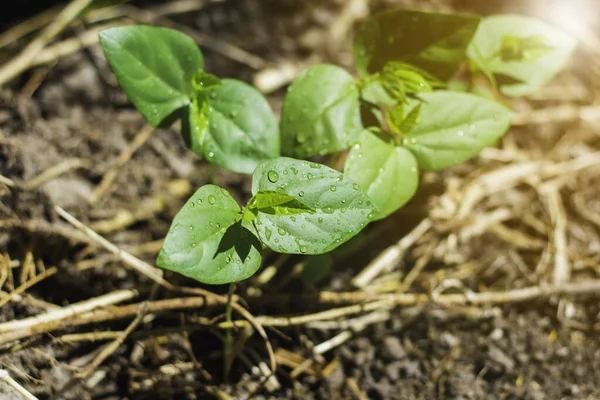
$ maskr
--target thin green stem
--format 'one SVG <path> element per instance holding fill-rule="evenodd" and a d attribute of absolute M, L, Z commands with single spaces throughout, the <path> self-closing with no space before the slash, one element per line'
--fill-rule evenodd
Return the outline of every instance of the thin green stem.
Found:
<path fill-rule="evenodd" d="M 209 163 L 209 182 L 212 184 L 216 184 L 216 169 L 215 165 L 211 163 L 210 165 Z"/>
<path fill-rule="evenodd" d="M 233 334 L 231 329 L 227 329 L 225 337 L 224 346 L 224 376 L 226 380 L 228 376 L 233 362 L 232 356 L 233 338 Z M 226 308 L 226 321 L 231 324 L 232 318 L 232 301 L 236 286 L 235 282 L 231 282 L 229 286 Z"/>

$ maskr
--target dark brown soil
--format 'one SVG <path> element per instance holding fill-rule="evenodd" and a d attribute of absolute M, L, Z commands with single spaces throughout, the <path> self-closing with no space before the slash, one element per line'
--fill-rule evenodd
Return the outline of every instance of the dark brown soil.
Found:
<path fill-rule="evenodd" d="M 0 366 L 39 399 L 187 399 L 245 397 L 252 393 L 258 398 L 339 399 L 361 398 L 378 399 L 519 399 L 600 398 L 600 339 L 597 334 L 598 297 L 575 303 L 557 298 L 504 306 L 445 308 L 433 305 L 393 309 L 387 319 L 354 334 L 347 342 L 315 360 L 312 368 L 294 378 L 289 367 L 281 364 L 276 375 L 279 387 L 260 386 L 256 364 L 269 361 L 262 338 L 255 334 L 245 344 L 243 353 L 250 366 L 238 358 L 227 381 L 223 377 L 223 332 L 197 322 L 222 315 L 223 307 L 157 314 L 145 320 L 89 378 L 60 393 L 76 372 L 88 365 L 105 342 L 65 342 L 59 339 L 65 334 L 126 329 L 131 319 L 60 330 L 0 347 Z M 211 166 L 186 149 L 176 127 L 157 130 L 122 168 L 108 193 L 92 206 L 86 201 L 119 155 L 145 124 L 115 83 L 99 48 L 93 47 L 63 58 L 49 70 L 32 97 L 22 90 L 32 76 L 30 71 L 0 91 L 0 175 L 24 183 L 65 160 L 78 159 L 81 165 L 30 191 L 0 184 L 0 252 L 16 262 L 2 290 L 9 293 L 23 282 L 20 270 L 31 256 L 38 269 L 56 266 L 59 271 L 0 308 L 0 322 L 20 319 L 121 289 L 138 289 L 137 301 L 171 298 L 174 294 L 160 288 L 99 247 L 59 217 L 53 208 L 59 205 L 116 245 L 152 264 L 172 219 L 191 191 L 210 181 Z M 336 50 L 324 43 L 328 28 L 339 16 L 345 1 L 260 0 L 211 2 L 201 10 L 171 18 L 180 25 L 236 45 L 271 63 L 300 62 L 314 56 L 316 61 L 348 64 L 349 40 Z M 446 186 L 444 180 L 476 173 L 479 163 L 475 161 L 466 169 L 458 168 L 431 178 L 416 200 L 387 221 L 372 225 L 365 234 L 335 254 L 332 274 L 316 287 L 307 286 L 292 272 L 298 258 L 287 259 L 272 282 L 261 288 L 263 300 L 256 300 L 257 278 L 239 285 L 238 292 L 254 315 L 306 314 L 331 307 L 294 300 L 294 293 L 312 293 L 318 290 L 352 291 L 351 279 L 384 248 L 409 232 L 428 212 Z M 311 359 L 311 348 L 340 332 L 299 326 L 267 331 L 274 347 Z M 523 11 L 520 2 L 426 1 L 373 1 L 371 12 L 395 5 L 433 9 L 453 9 L 483 13 Z M 209 71 L 251 82 L 254 69 L 210 49 L 203 49 Z M 484 267 L 477 274 L 463 279 L 473 290 L 492 286 L 506 290 L 523 285 L 521 275 L 512 272 L 490 278 Z M 249 197 L 249 178 L 216 169 L 214 180 L 243 202 Z M 464 248 L 475 260 L 490 267 L 494 258 L 511 250 L 510 245 L 496 246 L 491 238 L 482 235 L 478 248 Z M 590 235 L 585 256 L 598 266 L 597 227 Z M 134 221 L 124 226 L 106 224 L 125 212 L 135 215 Z M 14 390 L 0 382 L 0 399 L 21 399 Z M 189 286 L 199 285 L 173 273 L 165 276 L 171 283 Z M 581 324 L 565 322 L 564 307 L 572 307 Z M 268 304 L 269 295 L 288 294 L 292 301 Z M 275 110 L 279 109 L 284 89 L 268 96 Z M 445 266 L 436 261 L 424 270 L 428 274 L 443 273 Z M 412 289 L 426 293 L 432 283 L 423 278 Z M 548 135 L 565 133 L 566 127 L 548 128 Z M 408 272 L 417 257 L 410 256 L 402 272 Z M 265 266 L 279 260 L 274 254 L 265 256 Z M 521 254 L 525 260 L 538 260 L 533 252 Z M 137 6 L 152 7 L 161 2 L 132 3 Z M 12 52 L 25 44 L 21 41 L 8 47 Z M 227 290 L 223 287 L 207 287 L 220 294 Z"/>

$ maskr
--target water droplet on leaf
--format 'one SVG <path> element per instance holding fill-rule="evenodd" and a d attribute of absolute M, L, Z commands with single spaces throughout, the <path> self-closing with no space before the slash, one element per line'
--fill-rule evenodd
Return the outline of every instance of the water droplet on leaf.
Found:
<path fill-rule="evenodd" d="M 269 170 L 267 176 L 269 181 L 273 183 L 276 183 L 279 179 L 279 175 L 276 171 L 272 170 Z"/>

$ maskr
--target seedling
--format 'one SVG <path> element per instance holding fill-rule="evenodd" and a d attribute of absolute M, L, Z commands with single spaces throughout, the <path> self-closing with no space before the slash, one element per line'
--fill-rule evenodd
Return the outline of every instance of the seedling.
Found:
<path fill-rule="evenodd" d="M 574 39 L 544 23 L 520 16 L 496 16 L 482 19 L 472 15 L 393 10 L 369 17 L 359 28 L 354 40 L 354 59 L 359 78 L 334 65 L 312 66 L 290 86 L 285 97 L 279 127 L 264 97 L 250 86 L 232 79 L 221 79 L 204 71 L 202 54 L 190 38 L 173 30 L 144 26 L 113 28 L 100 33 L 101 43 L 110 64 L 127 96 L 153 126 L 165 126 L 181 118 L 182 133 L 190 149 L 214 163 L 235 172 L 252 173 L 252 199 L 242 209 L 226 190 L 213 185 L 202 186 L 175 217 L 156 264 L 208 284 L 227 284 L 251 277 L 260 266 L 263 246 L 284 254 L 326 254 L 354 236 L 371 221 L 386 217 L 410 200 L 418 189 L 419 171 L 439 171 L 468 160 L 498 140 L 509 128 L 512 112 L 502 104 L 481 95 L 444 89 L 461 68 L 468 65 L 467 76 L 482 73 L 490 80 L 493 97 L 526 95 L 547 83 L 566 63 L 575 45 Z M 349 150 L 343 174 L 322 164 L 300 160 Z M 321 277 L 309 268 L 303 279 L 313 283 Z"/>
<path fill-rule="evenodd" d="M 120 85 L 130 100 L 152 126 L 167 126 L 181 118 L 182 134 L 190 150 L 203 156 L 210 162 L 235 172 L 250 174 L 260 162 L 279 156 L 280 147 L 277 121 L 264 96 L 254 88 L 241 81 L 232 79 L 221 79 L 204 71 L 203 55 L 193 40 L 180 32 L 164 28 L 145 26 L 112 27 L 99 33 L 100 42 L 111 67 Z"/>

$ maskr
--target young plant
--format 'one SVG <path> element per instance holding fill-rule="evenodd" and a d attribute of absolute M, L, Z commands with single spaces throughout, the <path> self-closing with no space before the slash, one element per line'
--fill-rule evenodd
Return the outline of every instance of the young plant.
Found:
<path fill-rule="evenodd" d="M 260 267 L 263 246 L 282 253 L 314 255 L 328 253 L 354 236 L 371 221 L 386 217 L 411 199 L 419 186 L 419 171 L 439 171 L 468 160 L 498 140 L 509 129 L 512 113 L 502 103 L 474 94 L 443 89 L 467 61 L 472 76 L 480 72 L 488 77 L 497 97 L 525 95 L 542 86 L 564 67 L 575 45 L 574 40 L 549 25 L 521 16 L 495 16 L 484 19 L 471 15 L 393 10 L 366 18 L 354 38 L 354 59 L 359 78 L 334 65 L 312 66 L 289 87 L 283 105 L 279 129 L 265 98 L 250 86 L 236 80 L 220 79 L 204 71 L 202 55 L 191 39 L 173 30 L 143 26 L 112 28 L 100 33 L 101 43 L 113 71 L 130 100 L 153 126 L 165 126 L 180 117 L 183 135 L 190 148 L 215 163 L 236 172 L 252 173 L 252 199 L 242 209 L 225 190 L 213 185 L 202 186 L 175 217 L 156 264 L 208 284 L 231 283 L 248 278 Z M 349 150 L 343 173 L 317 163 L 279 156 L 281 134 L 281 154 L 302 159 Z M 317 282 L 322 276 L 314 271 L 329 265 L 331 259 L 326 256 L 307 262 L 306 283 Z"/>
<path fill-rule="evenodd" d="M 205 185 L 198 190 L 176 216 L 156 262 L 160 267 L 175 271 L 204 283 L 213 284 L 224 284 L 242 280 L 254 275 L 261 263 L 261 252 L 263 244 L 277 252 L 293 254 L 320 254 L 328 252 L 350 239 L 374 218 L 375 207 L 367 195 L 360 190 L 359 186 L 334 169 L 316 163 L 282 157 L 264 162 L 257 167 L 252 177 L 252 197 L 244 208 L 240 207 L 226 190 L 214 185 Z"/>
<path fill-rule="evenodd" d="M 503 105 L 475 94 L 454 92 L 442 89 L 469 57 L 472 73 L 483 72 L 496 88 L 502 80 L 501 92 L 510 95 L 527 94 L 553 77 L 565 64 L 574 46 L 574 41 L 563 33 L 541 22 L 524 17 L 498 16 L 483 19 L 470 15 L 425 12 L 396 9 L 371 16 L 361 24 L 354 39 L 354 62 L 360 76 L 357 80 L 339 67 L 318 65 L 311 68 L 291 85 L 284 101 L 281 118 L 282 154 L 299 157 L 322 155 L 351 148 L 344 167 L 345 174 L 357 183 L 370 197 L 378 208 L 375 219 L 382 219 L 398 209 L 413 197 L 418 187 L 419 171 L 438 171 L 463 162 L 477 155 L 482 149 L 495 143 L 509 128 L 512 112 Z"/>
<path fill-rule="evenodd" d="M 180 32 L 163 28 L 139 25 L 111 28 L 99 32 L 100 42 L 110 66 L 128 98 L 152 126 L 167 126 L 180 118 L 182 134 L 188 146 L 196 153 L 202 155 L 210 162 L 235 172 L 250 174 L 260 162 L 279 156 L 280 147 L 277 121 L 267 101 L 260 92 L 243 82 L 233 79 L 221 79 L 204 71 L 203 55 L 193 40 Z"/>

